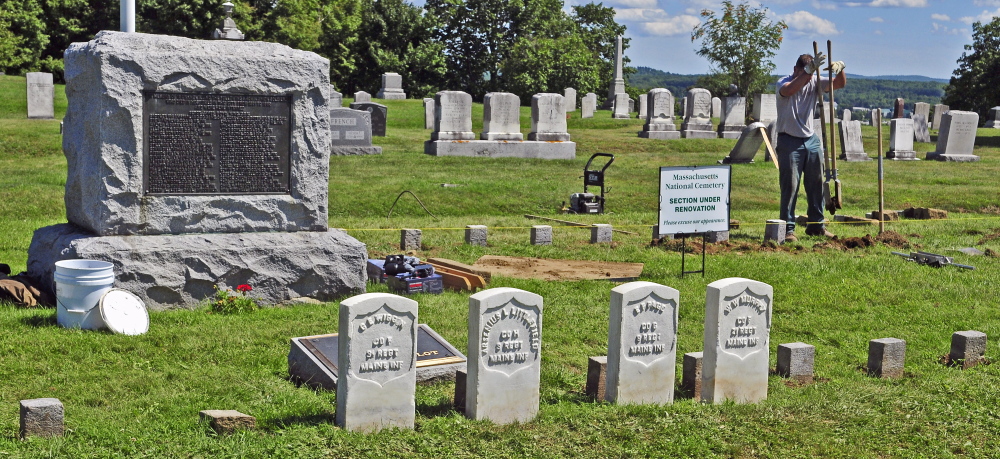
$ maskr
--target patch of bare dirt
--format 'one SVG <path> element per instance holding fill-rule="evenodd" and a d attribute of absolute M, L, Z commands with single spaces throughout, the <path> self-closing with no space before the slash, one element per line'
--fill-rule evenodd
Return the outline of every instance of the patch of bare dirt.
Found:
<path fill-rule="evenodd" d="M 640 263 L 624 263 L 581 260 L 570 260 L 523 257 L 511 257 L 486 255 L 477 260 L 473 267 L 488 271 L 492 274 L 517 278 L 549 280 L 628 280 L 638 278 L 641 274 L 644 265 Z"/>
<path fill-rule="evenodd" d="M 1000 238 L 1000 228 L 994 228 L 992 233 L 988 234 L 983 237 L 978 241 L 977 245 L 981 245 L 993 240 Z"/>
<path fill-rule="evenodd" d="M 875 237 L 876 241 L 888 246 L 896 248 L 908 248 L 910 245 L 910 241 L 900 234 L 893 231 L 886 231 Z"/>

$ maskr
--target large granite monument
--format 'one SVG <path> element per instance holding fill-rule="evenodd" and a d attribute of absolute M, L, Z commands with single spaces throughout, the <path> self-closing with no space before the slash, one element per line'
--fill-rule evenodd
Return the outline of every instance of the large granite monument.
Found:
<path fill-rule="evenodd" d="M 685 100 L 684 117 L 681 129 L 681 136 L 684 138 L 700 138 L 705 139 L 718 138 L 718 134 L 712 129 L 711 112 L 711 93 L 706 89 L 698 88 L 688 90 Z"/>
<path fill-rule="evenodd" d="M 680 139 L 680 133 L 676 128 L 674 121 L 674 97 L 668 89 L 662 88 L 654 88 L 648 92 L 646 100 L 648 106 L 646 116 L 646 122 L 643 127 L 643 129 L 639 134 L 640 138 L 660 139 L 664 140 L 669 139 Z"/>
<path fill-rule="evenodd" d="M 389 72 L 390 73 L 384 73 L 381 77 L 382 86 L 376 96 L 377 99 L 394 100 L 406 100 L 406 94 L 402 88 L 402 78 L 401 74 Z"/>
<path fill-rule="evenodd" d="M 978 112 L 951 110 L 942 116 L 941 126 L 937 140 L 935 151 L 927 154 L 926 159 L 931 160 L 965 162 L 975 162 L 980 160 L 979 156 L 973 154 L 979 118 Z"/>
<path fill-rule="evenodd" d="M 268 304 L 303 296 L 326 300 L 365 289 L 366 246 L 342 231 L 328 228 L 329 157 L 330 153 L 329 61 L 317 55 L 273 43 L 220 40 L 206 41 L 167 36 L 103 31 L 88 43 L 73 43 L 65 53 L 67 108 L 63 146 L 68 165 L 65 197 L 68 223 L 37 229 L 29 249 L 28 270 L 32 275 L 51 283 L 55 261 L 80 258 L 112 262 L 116 273 L 115 286 L 134 293 L 153 309 L 196 304 L 214 293 L 214 288 L 251 284 L 254 296 Z"/>
<path fill-rule="evenodd" d="M 610 82 L 608 95 L 604 105 L 602 108 L 607 109 L 613 109 L 616 102 L 616 99 L 619 94 L 625 94 L 625 84 L 623 72 L 623 36 L 616 36 L 615 68 Z"/>
<path fill-rule="evenodd" d="M 719 138 L 736 139 L 740 137 L 742 132 L 746 126 L 745 122 L 746 112 L 746 98 L 733 96 L 732 97 L 722 97 L 722 111 L 719 125 L 717 130 Z"/>

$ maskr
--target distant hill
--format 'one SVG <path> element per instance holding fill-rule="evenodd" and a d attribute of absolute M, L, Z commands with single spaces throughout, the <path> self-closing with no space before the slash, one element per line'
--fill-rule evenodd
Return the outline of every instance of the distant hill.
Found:
<path fill-rule="evenodd" d="M 848 73 L 848 86 L 835 94 L 839 107 L 876 107 L 891 108 L 896 98 L 903 98 L 909 107 L 916 102 L 925 102 L 933 105 L 939 103 L 944 94 L 943 89 L 948 80 L 912 75 L 863 76 Z M 704 75 L 688 75 L 676 74 L 646 67 L 638 67 L 637 72 L 629 77 L 628 84 L 644 91 L 659 87 L 667 88 L 678 98 L 682 97 L 688 89 L 696 86 L 698 79 Z M 774 76 L 775 82 L 781 76 Z"/>

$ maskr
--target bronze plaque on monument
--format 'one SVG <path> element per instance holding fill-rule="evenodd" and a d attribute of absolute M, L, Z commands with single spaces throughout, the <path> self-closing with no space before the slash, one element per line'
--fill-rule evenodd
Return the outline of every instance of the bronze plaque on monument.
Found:
<path fill-rule="evenodd" d="M 152 195 L 288 194 L 290 169 L 291 95 L 218 94 L 214 93 L 179 93 L 147 91 L 144 95 L 144 140 L 143 157 L 144 191 Z"/>

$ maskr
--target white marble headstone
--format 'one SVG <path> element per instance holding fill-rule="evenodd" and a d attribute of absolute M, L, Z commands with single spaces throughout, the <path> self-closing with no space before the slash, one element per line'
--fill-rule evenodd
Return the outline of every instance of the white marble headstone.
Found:
<path fill-rule="evenodd" d="M 486 419 L 498 424 L 507 424 L 517 422 L 527 422 L 535 418 L 539 409 L 540 391 L 541 342 L 543 301 L 542 296 L 522 290 L 503 287 L 485 290 L 471 296 L 469 300 L 466 397 L 465 414 L 469 419 L 482 420 Z"/>
<path fill-rule="evenodd" d="M 619 404 L 668 404 L 673 402 L 676 361 L 676 349 L 679 302 L 679 293 L 676 289 L 649 282 L 632 282 L 613 288 L 611 294 L 605 400 Z"/>
<path fill-rule="evenodd" d="M 576 110 L 577 102 L 577 93 L 576 89 L 572 88 L 565 88 L 564 91 L 565 104 L 565 108 L 567 112 L 571 112 Z"/>
<path fill-rule="evenodd" d="M 940 129 L 941 127 L 942 116 L 950 110 L 950 106 L 943 104 L 935 104 L 933 112 L 933 121 L 931 127 L 933 129 Z"/>
<path fill-rule="evenodd" d="M 771 325 L 773 302 L 773 288 L 768 284 L 744 278 L 727 278 L 713 282 L 707 286 L 706 298 L 702 394 L 701 400 L 718 404 L 728 400 L 738 403 L 753 403 L 767 399 L 769 359 L 769 333 Z"/>
<path fill-rule="evenodd" d="M 432 98 L 424 98 L 423 103 L 425 118 L 425 129 L 434 129 L 435 117 L 435 100 Z"/>
<path fill-rule="evenodd" d="M 768 94 L 756 94 L 754 97 L 754 104 L 752 116 L 756 121 L 767 124 L 777 119 L 776 96 L 775 94 Z"/>
<path fill-rule="evenodd" d="M 596 94 L 592 93 L 587 93 L 583 98 L 581 104 L 581 118 L 593 118 L 596 110 L 597 102 L 597 98 Z"/>
<path fill-rule="evenodd" d="M 416 352 L 418 305 L 414 300 L 386 293 L 367 293 L 346 299 L 339 305 L 339 340 L 336 423 L 346 430 L 368 432 L 394 427 L 413 429 L 415 416 Z"/>
<path fill-rule="evenodd" d="M 979 156 L 973 154 L 973 150 L 977 133 L 979 117 L 978 113 L 968 111 L 950 110 L 942 116 L 941 126 L 937 140 L 935 152 L 928 154 L 927 159 L 932 159 L 953 161 L 970 162 L 979 161 Z"/>
<path fill-rule="evenodd" d="M 721 118 L 722 106 L 722 100 L 718 97 L 712 97 L 711 101 L 712 105 L 711 117 L 716 118 Z"/>
<path fill-rule="evenodd" d="M 460 91 L 441 91 L 435 94 L 435 126 L 431 136 L 431 140 L 474 140 L 476 136 L 472 129 L 472 99 L 470 94 Z"/>
<path fill-rule="evenodd" d="M 894 118 L 890 120 L 890 151 L 912 151 L 914 142 L 913 120 L 905 118 Z"/>
<path fill-rule="evenodd" d="M 483 140 L 514 140 L 519 141 L 523 140 L 523 135 L 520 131 L 520 100 L 518 96 L 511 93 L 495 92 L 485 94 L 484 101 L 483 130 L 480 137 Z"/>
<path fill-rule="evenodd" d="M 31 119 L 50 119 L 54 118 L 54 91 L 53 74 L 45 72 L 29 72 L 26 74 L 27 90 L 27 116 Z"/>
<path fill-rule="evenodd" d="M 613 111 L 613 118 L 618 119 L 629 119 L 629 106 L 628 106 L 630 98 L 629 98 L 627 93 L 619 93 L 615 95 Z"/>
<path fill-rule="evenodd" d="M 354 103 L 365 102 L 371 102 L 371 95 L 365 91 L 359 91 L 355 93 L 354 98 Z"/>

